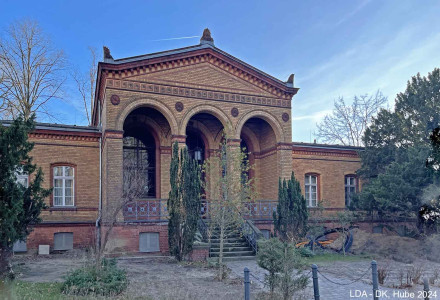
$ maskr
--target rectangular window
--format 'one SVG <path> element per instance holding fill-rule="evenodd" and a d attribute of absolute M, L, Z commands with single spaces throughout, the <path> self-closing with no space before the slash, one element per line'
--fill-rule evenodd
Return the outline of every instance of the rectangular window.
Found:
<path fill-rule="evenodd" d="M 53 168 L 53 202 L 54 206 L 74 206 L 74 171 L 73 167 L 67 166 L 58 166 Z"/>
<path fill-rule="evenodd" d="M 22 240 L 24 241 L 16 241 L 13 245 L 13 252 L 17 253 L 18 252 L 27 252 L 27 247 L 26 240 Z"/>
<path fill-rule="evenodd" d="M 17 182 L 23 186 L 23 187 L 28 188 L 29 184 L 29 176 L 26 174 L 20 174 L 16 176 L 17 180 Z"/>
<path fill-rule="evenodd" d="M 58 233 L 55 233 L 54 236 L 54 250 L 69 250 L 73 249 L 73 233 L 71 232 L 62 232 Z"/>
<path fill-rule="evenodd" d="M 160 251 L 159 246 L 159 233 L 157 232 L 145 232 L 139 234 L 139 251 L 142 252 L 158 252 Z"/>
<path fill-rule="evenodd" d="M 357 191 L 357 182 L 356 177 L 352 175 L 347 175 L 349 176 L 345 176 L 345 205 L 347 208 L 350 204 L 353 196 Z"/>
<path fill-rule="evenodd" d="M 306 202 L 308 207 L 316 207 L 317 205 L 318 191 L 318 177 L 315 175 L 306 175 L 305 178 L 305 194 Z"/>

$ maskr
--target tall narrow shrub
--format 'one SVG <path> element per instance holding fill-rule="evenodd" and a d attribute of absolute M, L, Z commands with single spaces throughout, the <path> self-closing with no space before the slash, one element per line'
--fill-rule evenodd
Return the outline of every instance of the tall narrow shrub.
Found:
<path fill-rule="evenodd" d="M 175 256 L 177 260 L 181 261 L 192 249 L 201 209 L 201 188 L 200 169 L 196 161 L 190 157 L 186 148 L 182 149 L 179 154 L 178 144 L 174 142 L 172 160 L 170 166 L 170 180 L 171 188 L 168 201 L 169 219 L 169 224 L 168 228 L 169 234 L 169 246 L 171 255 Z"/>
<path fill-rule="evenodd" d="M 301 192 L 300 183 L 296 180 L 293 171 L 289 180 L 283 179 L 284 180 L 279 179 L 279 190 L 277 210 L 273 214 L 274 224 L 276 233 L 281 239 L 286 240 L 298 239 L 304 236 L 307 230 L 308 212 L 305 199 Z"/>

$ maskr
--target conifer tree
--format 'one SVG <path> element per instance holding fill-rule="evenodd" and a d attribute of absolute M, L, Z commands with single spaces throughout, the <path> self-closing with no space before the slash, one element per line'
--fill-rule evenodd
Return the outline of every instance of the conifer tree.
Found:
<path fill-rule="evenodd" d="M 279 179 L 279 200 L 276 212 L 273 213 L 275 232 L 279 235 L 281 239 L 286 240 L 300 238 L 304 236 L 307 229 L 308 213 L 305 199 L 301 192 L 300 183 L 296 180 L 293 171 L 289 180 L 283 180 Z"/>
<path fill-rule="evenodd" d="M 11 125 L 7 127 L 0 126 L 0 276 L 4 275 L 10 267 L 9 260 L 14 242 L 25 239 L 31 232 L 31 226 L 41 222 L 40 215 L 41 210 L 45 208 L 44 199 L 50 194 L 50 190 L 42 188 L 43 176 L 42 170 L 32 163 L 32 158 L 29 154 L 33 147 L 33 143 L 28 141 L 28 134 L 34 127 L 34 115 L 30 119 L 26 120 L 20 117 L 13 121 Z M 28 186 L 24 186 L 17 181 L 17 175 L 21 173 L 29 175 Z"/>
<path fill-rule="evenodd" d="M 170 169 L 170 178 L 171 188 L 168 201 L 169 219 L 169 224 L 168 228 L 169 234 L 169 243 L 170 253 L 179 261 L 183 260 L 188 253 L 192 250 L 199 217 L 201 209 L 201 197 L 200 193 L 201 189 L 200 173 L 200 169 L 196 161 L 190 157 L 186 148 L 182 149 L 179 156 L 179 151 L 177 143 L 173 143 L 173 154 Z"/>

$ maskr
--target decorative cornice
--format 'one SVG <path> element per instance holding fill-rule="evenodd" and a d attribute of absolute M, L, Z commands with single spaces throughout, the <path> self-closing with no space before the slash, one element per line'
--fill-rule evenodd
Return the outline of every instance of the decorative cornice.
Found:
<path fill-rule="evenodd" d="M 174 54 L 115 64 L 113 63 L 100 63 L 99 65 L 103 71 L 114 74 L 120 78 L 127 78 L 125 77 L 147 74 L 151 72 L 159 71 L 206 62 L 211 64 L 268 92 L 277 97 L 290 100 L 296 94 L 299 89 L 291 87 L 267 74 L 255 70 L 250 66 L 242 62 L 231 58 L 230 55 L 216 48 L 208 47 L 206 48 L 198 49 L 183 53 Z"/>
<path fill-rule="evenodd" d="M 111 79 L 107 79 L 107 88 L 118 90 L 123 90 L 143 92 L 156 94 L 180 96 L 180 97 L 193 98 L 226 102 L 243 103 L 247 104 L 290 108 L 291 102 L 290 100 L 266 97 L 247 94 L 232 93 L 220 91 L 195 88 L 187 88 L 179 86 L 170 85 L 139 81 Z"/>
<path fill-rule="evenodd" d="M 104 135 L 104 140 L 109 139 L 122 139 L 123 137 L 123 131 L 115 130 L 105 130 Z"/>
<path fill-rule="evenodd" d="M 330 149 L 318 148 L 320 149 L 309 147 L 301 147 L 293 146 L 292 149 L 292 154 L 295 155 L 295 154 L 300 155 L 322 156 L 346 157 L 355 158 L 359 158 L 359 157 L 358 153 L 354 150 L 344 150 Z"/>
<path fill-rule="evenodd" d="M 172 135 L 171 138 L 173 143 L 175 142 L 182 143 L 186 143 L 186 135 Z"/>
<path fill-rule="evenodd" d="M 58 140 L 81 141 L 86 141 L 97 142 L 101 136 L 101 133 L 97 132 L 96 133 L 84 132 L 76 132 L 56 130 L 37 129 L 29 134 L 29 138 L 36 139 L 47 139 Z"/>

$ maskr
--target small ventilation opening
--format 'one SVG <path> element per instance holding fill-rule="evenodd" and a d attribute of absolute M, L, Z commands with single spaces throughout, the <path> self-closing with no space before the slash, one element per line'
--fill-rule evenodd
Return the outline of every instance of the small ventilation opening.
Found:
<path fill-rule="evenodd" d="M 13 252 L 16 253 L 23 252 L 27 252 L 27 245 L 25 240 L 23 241 L 16 241 L 13 245 Z"/>
<path fill-rule="evenodd" d="M 66 232 L 62 233 L 55 233 L 54 236 L 54 250 L 69 250 L 73 249 L 73 233 L 71 232 Z"/>
<path fill-rule="evenodd" d="M 157 232 L 147 232 L 143 233 L 139 233 L 139 251 L 142 252 L 158 252 L 160 251 L 159 246 L 159 233 Z"/>

